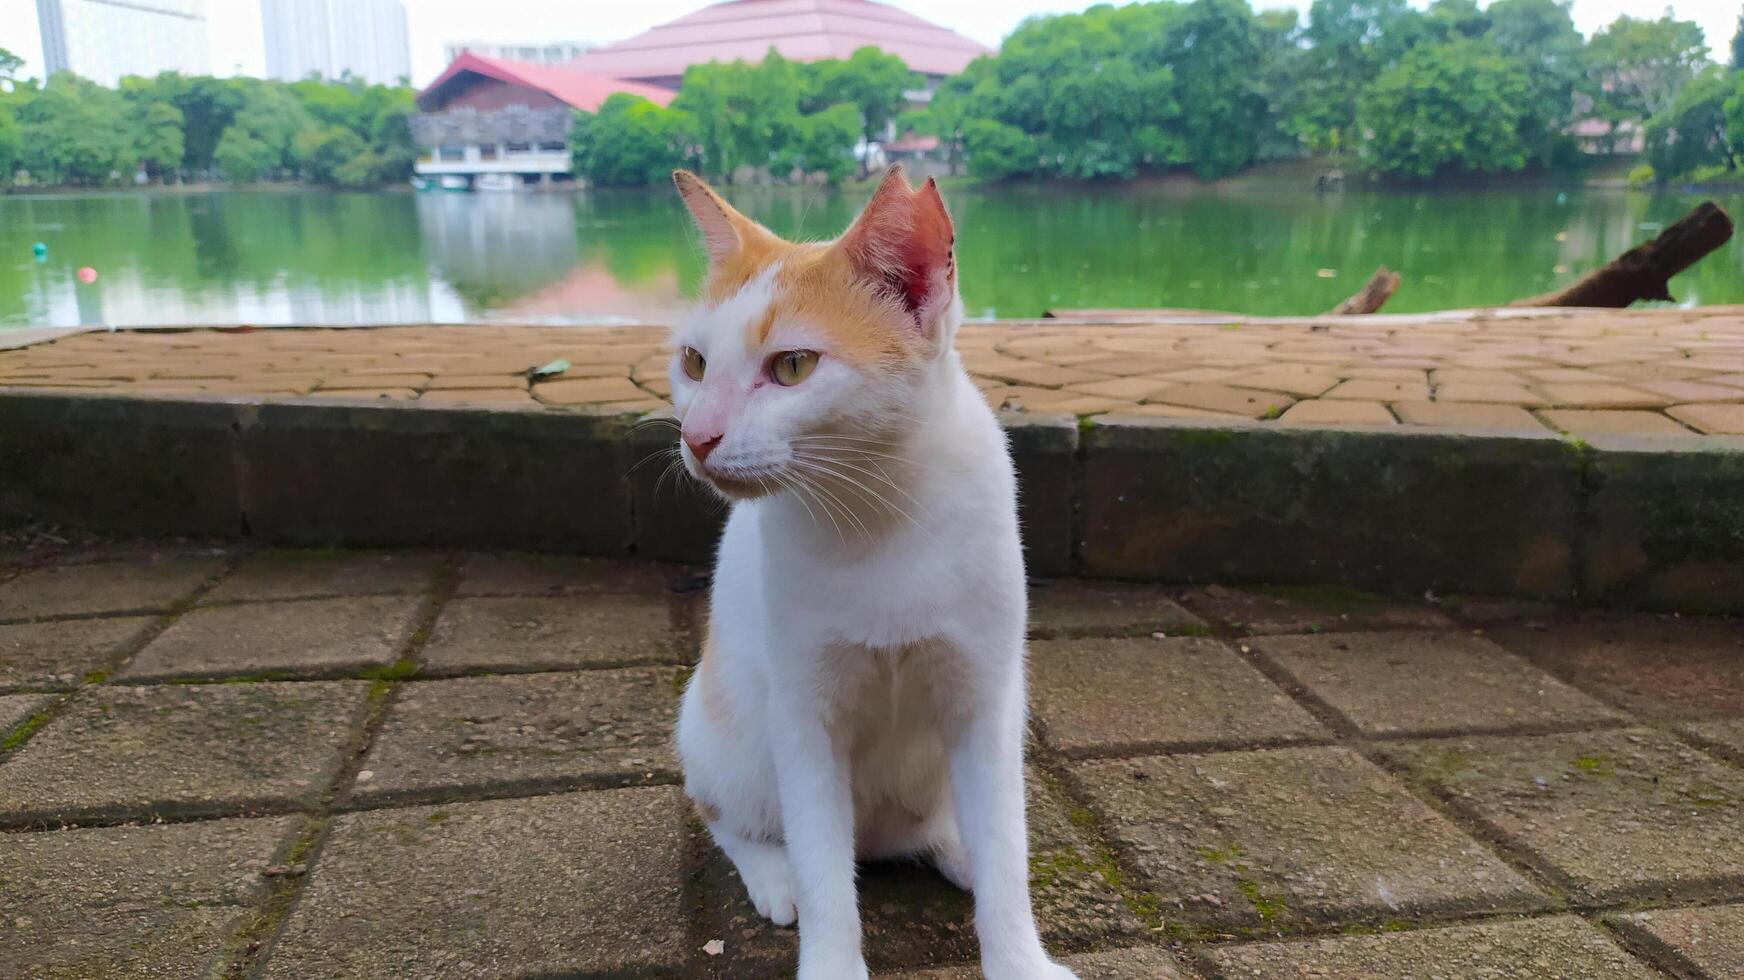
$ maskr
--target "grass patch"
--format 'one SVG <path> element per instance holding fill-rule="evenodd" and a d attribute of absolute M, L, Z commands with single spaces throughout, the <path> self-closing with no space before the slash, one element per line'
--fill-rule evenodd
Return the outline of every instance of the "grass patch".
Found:
<path fill-rule="evenodd" d="M 359 678 L 379 681 L 396 681 L 407 680 L 417 675 L 419 668 L 416 662 L 410 657 L 401 657 L 392 663 L 384 666 L 369 668 L 359 673 Z"/>
<path fill-rule="evenodd" d="M 29 717 L 2 739 L 0 739 L 0 753 L 7 753 L 21 745 L 25 742 L 37 731 L 47 724 L 51 717 L 51 710 L 46 708 Z"/>
<path fill-rule="evenodd" d="M 1272 924 L 1288 909 L 1285 903 L 1281 898 L 1266 895 L 1254 879 L 1244 877 L 1236 879 L 1236 887 L 1254 908 L 1263 923 Z"/>

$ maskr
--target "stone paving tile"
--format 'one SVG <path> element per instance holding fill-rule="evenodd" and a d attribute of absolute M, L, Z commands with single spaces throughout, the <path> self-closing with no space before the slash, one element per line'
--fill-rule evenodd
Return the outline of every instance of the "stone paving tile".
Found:
<path fill-rule="evenodd" d="M 208 557 L 172 557 L 154 561 L 128 561 L 86 564 L 62 564 L 27 571 L 0 586 L 0 619 L 26 619 L 45 616 L 140 611 L 162 611 L 189 597 L 222 568 L 223 559 Z"/>
<path fill-rule="evenodd" d="M 1345 399 L 1374 402 L 1410 401 L 1427 400 L 1429 396 L 1429 387 L 1425 384 L 1413 381 L 1390 381 L 1375 379 L 1357 379 L 1343 382 L 1323 395 L 1326 399 Z"/>
<path fill-rule="evenodd" d="M 484 977 L 565 974 L 640 976 L 675 974 L 685 958 L 686 928 L 682 899 L 682 797 L 676 787 L 605 791 L 347 814 L 338 817 L 282 935 L 267 956 L 265 978 Z"/>
<path fill-rule="evenodd" d="M 1397 425 L 1396 420 L 1390 411 L 1380 402 L 1351 400 L 1345 401 L 1327 399 L 1298 402 L 1281 416 L 1283 423 L 1313 425 Z"/>
<path fill-rule="evenodd" d="M 1152 401 L 1255 418 L 1283 412 L 1297 400 L 1284 394 L 1212 384 L 1187 383 L 1168 387 L 1151 394 Z"/>
<path fill-rule="evenodd" d="M 1516 908 L 1538 904 L 1538 895 L 1525 880 L 1367 761 L 1344 747 L 1301 747 L 1205 755 L 1097 761 L 1075 764 L 1070 772 L 1164 906 L 1165 916 L 1203 927 L 1265 929 L 1316 922 L 1406 917 L 1426 913 Z"/>
<path fill-rule="evenodd" d="M 1034 410 L 1125 414 L 1145 400 L 1250 418 L 1272 418 L 1298 398 L 1429 404 L 1431 373 L 1440 402 L 1490 402 L 1496 408 L 1550 403 L 1573 409 L 1629 408 L 1714 409 L 1689 424 L 1716 432 L 1744 430 L 1744 387 L 1730 382 L 1744 371 L 1739 339 L 1744 333 L 1737 310 L 1711 311 L 1691 320 L 1681 311 L 1631 311 L 1619 318 L 1590 313 L 1497 320 L 1491 312 L 1383 318 L 1359 325 L 1213 314 L 1213 322 L 1183 322 L 1179 311 L 1073 311 L 1071 330 L 1039 333 L 1033 324 L 970 324 L 957 337 L 967 366 L 998 404 L 1011 394 Z M 586 344 L 544 328 L 522 326 L 446 333 L 406 329 L 358 331 L 287 345 L 284 330 L 243 338 L 208 332 L 187 345 L 162 348 L 151 334 L 136 331 L 60 340 L 0 353 L 0 380 L 28 386 L 150 394 L 155 390 L 263 395 L 344 386 L 401 399 L 427 386 L 419 402 L 544 411 L 641 412 L 663 405 L 663 329 L 651 326 L 590 333 Z M 519 372 L 559 354 L 572 362 L 564 377 L 528 389 Z M 1300 409 L 1291 420 L 1311 425 L 1306 419 L 1323 409 Z M 535 357 L 499 353 L 510 348 L 534 351 Z"/>
<path fill-rule="evenodd" d="M 248 916 L 265 880 L 260 876 L 292 829 L 293 818 L 206 821 L 167 825 L 114 827 L 0 835 L 0 970 L 8 976 L 36 980 L 111 977 L 193 977 L 213 975 L 225 935 Z"/>
<path fill-rule="evenodd" d="M 1454 624 L 1440 611 L 1426 604 L 1400 602 L 1366 593 L 1333 587 L 1276 587 L 1246 591 L 1216 585 L 1188 590 L 1183 596 L 1183 603 L 1199 614 L 1251 634 L 1270 634 L 1408 628 L 1447 629 Z"/>
<path fill-rule="evenodd" d="M 51 698 L 46 696 L 20 694 L 0 696 L 0 746 L 4 746 L 4 738 L 14 729 L 48 704 Z"/>
<path fill-rule="evenodd" d="M 1572 915 L 1319 940 L 1238 945 L 1207 950 L 1201 957 L 1210 975 L 1227 980 L 1309 980 L 1313 978 L 1439 978 L 1473 980 L 1650 980 L 1661 975 L 1617 946 L 1599 929 Z"/>
<path fill-rule="evenodd" d="M 1520 384 L 1488 384 L 1454 383 L 1441 386 L 1435 394 L 1438 399 L 1450 402 L 1473 403 L 1484 403 L 1520 406 L 1544 405 L 1546 400 Z"/>
<path fill-rule="evenodd" d="M 1235 652 L 1216 640 L 1189 637 L 1165 639 L 1110 639 L 1032 642 L 1029 663 L 1032 712 L 1045 729 L 1047 744 L 1068 754 L 1284 743 L 1332 734 Z"/>
<path fill-rule="evenodd" d="M 1666 413 L 1703 433 L 1733 435 L 1744 435 L 1744 404 L 1691 404 L 1673 406 Z"/>
<path fill-rule="evenodd" d="M 692 645 L 684 622 L 678 620 L 676 607 L 663 595 L 575 595 L 558 598 L 476 598 L 455 600 L 446 604 L 422 656 L 427 669 L 439 673 L 478 670 L 532 670 L 624 665 L 649 662 L 679 662 L 690 658 Z"/>
<path fill-rule="evenodd" d="M 1602 435 L 1663 435 L 1688 436 L 1692 434 L 1690 430 L 1667 417 L 1652 411 L 1636 410 L 1591 410 L 1558 409 L 1542 411 L 1542 416 L 1547 422 L 1566 433 L 1582 437 Z"/>
<path fill-rule="evenodd" d="M 559 595 L 586 593 L 631 593 L 654 594 L 666 591 L 670 584 L 671 570 L 644 562 L 635 562 L 533 555 L 476 554 L 468 557 L 463 564 L 457 593 L 460 597 Z"/>
<path fill-rule="evenodd" d="M 1744 835 L 1740 835 L 1738 816 L 1744 806 L 1744 773 L 1659 732 L 1638 729 L 1523 737 L 1490 736 L 1378 745 L 1384 756 L 1538 859 L 1583 898 L 1604 901 L 1678 893 L 1701 893 L 1744 886 Z"/>
<path fill-rule="evenodd" d="M 1502 645 L 1537 662 L 1548 670 L 1639 715 L 1670 719 L 1744 715 L 1744 624 L 1736 620 L 1683 617 L 1642 616 L 1553 625 L 1546 629 L 1500 630 L 1490 635 Z"/>
<path fill-rule="evenodd" d="M 416 596 L 386 596 L 243 604 L 197 608 L 185 614 L 149 644 L 120 672 L 120 678 L 133 682 L 171 678 L 212 678 L 228 676 L 332 677 L 390 665 L 400 656 L 414 629 L 423 600 Z"/>
<path fill-rule="evenodd" d="M 479 677 L 414 683 L 402 686 L 361 767 L 351 798 L 368 801 L 436 798 L 456 790 L 524 792 L 583 785 L 621 785 L 677 778 L 677 765 L 671 745 L 680 675 L 676 668 L 656 667 L 578 673 Z"/>
<path fill-rule="evenodd" d="M 1373 737 L 1543 727 L 1564 727 L 1618 720 L 1624 717 L 1482 637 L 1456 632 L 1398 631 L 1255 638 L 1252 647 L 1276 664 L 1365 735 Z"/>
<path fill-rule="evenodd" d="M 1031 888 L 1038 926 L 1052 949 L 1122 944 L 1137 940 L 1148 931 L 1113 888 L 1117 871 L 1083 837 L 1064 803 L 1048 788 L 1046 778 L 1032 768 L 1026 779 L 1031 858 Z M 875 862 L 861 866 L 859 889 L 867 956 L 875 972 L 917 969 L 945 963 L 973 962 L 978 955 L 971 896 L 952 885 L 930 867 L 910 862 Z M 695 919 L 702 923 L 702 935 L 721 938 L 726 946 L 722 957 L 700 957 L 693 964 L 698 975 L 715 980 L 747 980 L 792 974 L 796 953 L 796 931 L 778 927 L 757 915 L 732 867 L 699 827 L 693 841 Z"/>
<path fill-rule="evenodd" d="M 1413 425 L 1453 428 L 1542 433 L 1546 429 L 1531 413 L 1518 406 L 1486 403 L 1461 403 L 1446 401 L 1399 401 L 1390 406 L 1402 423 Z"/>
<path fill-rule="evenodd" d="M 87 675 L 107 670 L 118 655 L 133 646 L 157 621 L 149 617 L 118 617 L 83 620 L 68 620 L 0 625 L 0 687 L 66 687 L 76 684 Z"/>
<path fill-rule="evenodd" d="M 202 598 L 202 604 L 238 600 L 285 599 L 415 593 L 431 586 L 439 559 L 435 556 L 407 553 L 268 551 L 246 558 L 232 574 Z"/>
<path fill-rule="evenodd" d="M 1163 589 L 1156 586 L 1115 583 L 1086 583 L 1063 580 L 1033 581 L 1029 591 L 1030 635 L 1043 639 L 1098 635 L 1148 636 L 1159 631 L 1170 635 L 1199 634 L 1207 630 L 1204 622 L 1172 600 Z"/>
<path fill-rule="evenodd" d="M 338 771 L 362 715 L 368 685 L 362 681 L 99 688 L 86 690 L 0 767 L 0 820 L 37 823 L 130 816 L 212 814 L 314 804 Z"/>
<path fill-rule="evenodd" d="M 1714 979 L 1744 977 L 1744 904 L 1713 907 L 1657 910 L 1614 917 L 1611 921 L 1658 955 L 1695 975 Z"/>
<path fill-rule="evenodd" d="M 1178 980 L 1183 976 L 1171 955 L 1165 950 L 1155 947 L 1137 947 L 1128 949 L 1055 957 L 1075 972 L 1080 980 Z M 889 975 L 890 980 L 980 980 L 982 975 L 975 965 Z"/>

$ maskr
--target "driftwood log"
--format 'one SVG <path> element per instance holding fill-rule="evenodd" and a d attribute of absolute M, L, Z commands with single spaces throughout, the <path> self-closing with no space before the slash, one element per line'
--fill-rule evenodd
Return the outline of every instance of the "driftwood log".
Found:
<path fill-rule="evenodd" d="M 1731 239 L 1734 225 L 1724 210 L 1712 201 L 1701 204 L 1650 241 L 1639 245 L 1559 291 L 1513 302 L 1512 307 L 1583 307 L 1624 308 L 1639 300 L 1673 301 L 1667 281 Z"/>
<path fill-rule="evenodd" d="M 1359 315 L 1375 313 L 1387 302 L 1401 283 L 1401 276 L 1382 265 L 1362 288 L 1330 310 L 1327 315 Z"/>

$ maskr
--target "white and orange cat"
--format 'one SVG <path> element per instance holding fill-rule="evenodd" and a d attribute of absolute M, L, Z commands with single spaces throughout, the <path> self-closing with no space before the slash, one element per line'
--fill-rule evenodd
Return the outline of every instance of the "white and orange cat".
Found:
<path fill-rule="evenodd" d="M 1029 890 L 1023 784 L 1025 580 L 1015 508 L 1015 479 L 1004 434 L 952 349 L 961 318 L 950 219 L 933 181 L 916 190 L 893 168 L 856 222 L 835 243 L 788 243 L 733 209 L 698 177 L 679 171 L 674 179 L 704 239 L 710 265 L 701 304 L 675 331 L 671 383 L 686 468 L 733 503 L 718 553 L 705 652 L 683 698 L 677 733 L 687 793 L 742 879 L 757 910 L 777 924 L 800 923 L 799 980 L 866 978 L 856 894 L 856 858 L 922 857 L 973 896 L 984 975 L 991 980 L 1071 980 L 1073 973 L 1048 959 L 1034 923 Z"/>

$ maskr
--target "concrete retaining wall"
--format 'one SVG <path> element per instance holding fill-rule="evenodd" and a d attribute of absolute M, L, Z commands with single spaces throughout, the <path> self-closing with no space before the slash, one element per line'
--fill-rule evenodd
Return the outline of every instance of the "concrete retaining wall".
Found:
<path fill-rule="evenodd" d="M 1347 585 L 1390 592 L 1471 593 L 1699 610 L 1744 610 L 1744 441 L 1712 438 L 1586 443 L 1551 437 L 1420 430 L 1325 429 L 1110 418 L 1082 428 L 1072 420 L 1014 416 L 1007 420 L 1020 476 L 1026 547 L 1034 574 L 1165 580 Z M 403 404 L 350 404 L 7 393 L 0 396 L 0 526 L 44 522 L 116 534 L 248 537 L 276 544 L 511 548 L 703 562 L 709 558 L 724 510 L 701 492 L 661 476 L 672 430 L 625 419 L 517 410 L 449 409 Z"/>

